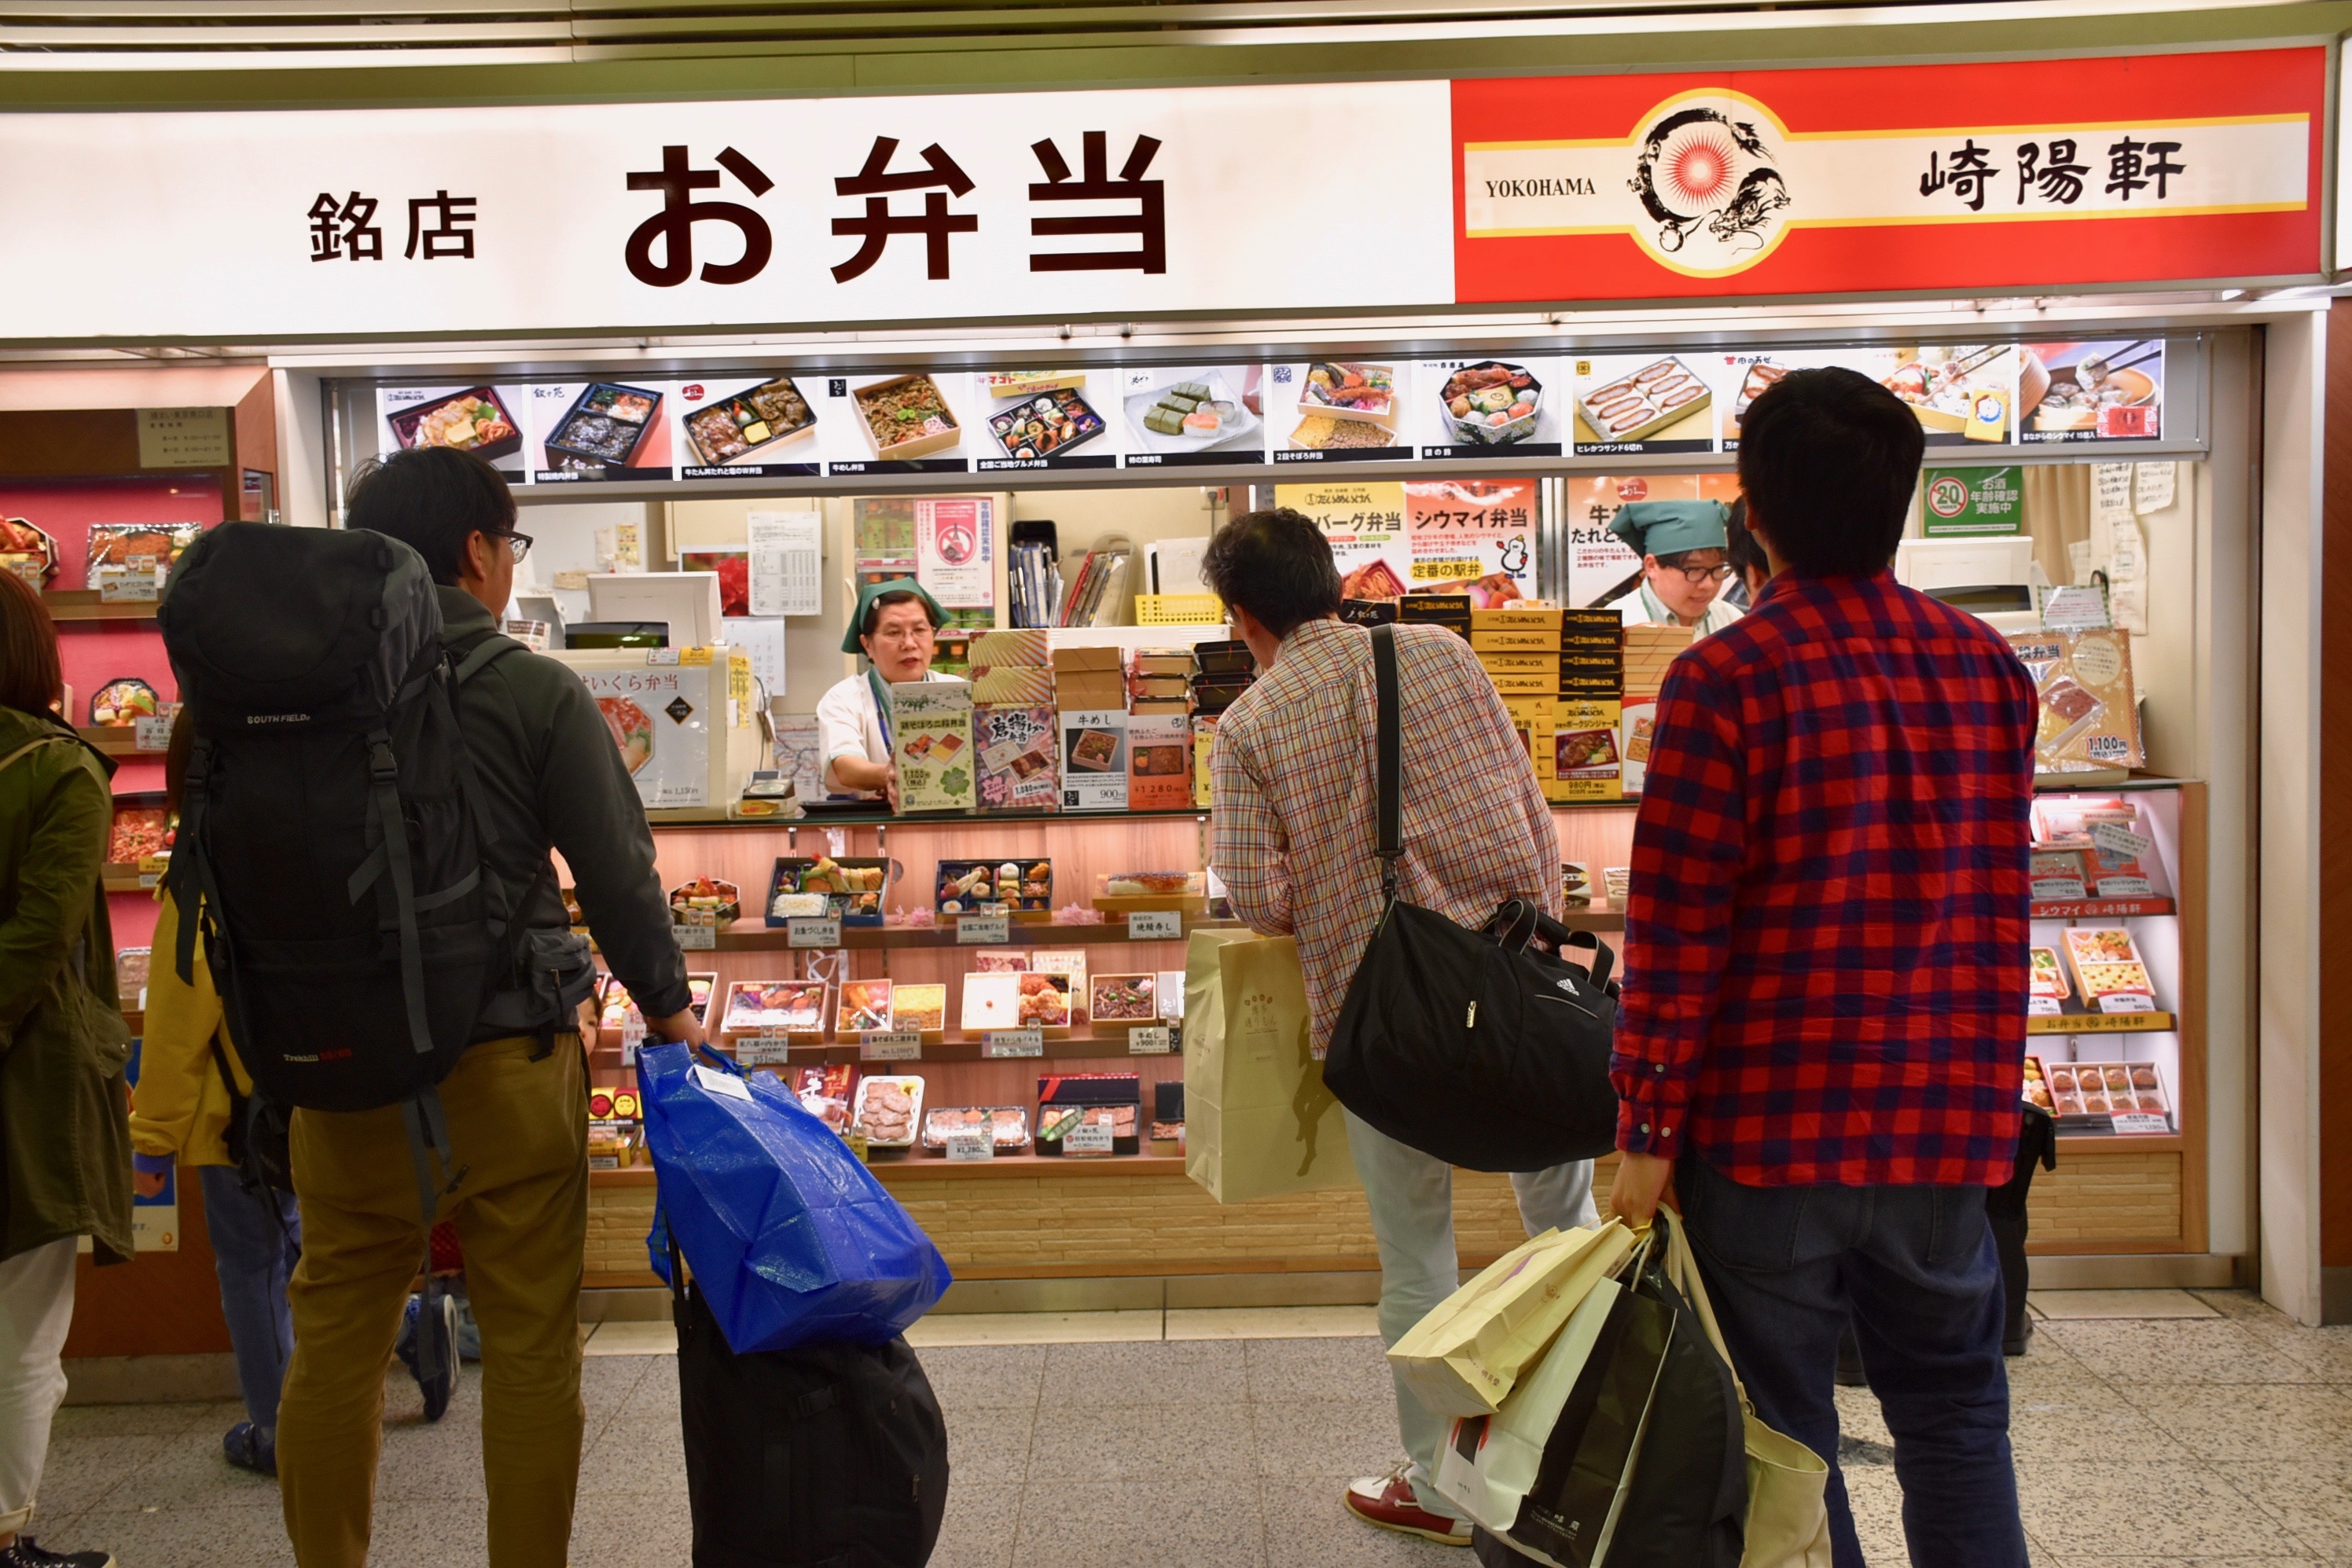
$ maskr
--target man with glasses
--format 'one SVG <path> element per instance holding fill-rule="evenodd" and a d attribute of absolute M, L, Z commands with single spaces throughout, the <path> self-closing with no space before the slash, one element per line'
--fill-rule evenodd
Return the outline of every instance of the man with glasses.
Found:
<path fill-rule="evenodd" d="M 1610 603 L 1627 625 L 1666 624 L 1694 628 L 1696 636 L 1705 637 L 1734 622 L 1742 612 L 1718 595 L 1732 569 L 1727 558 L 1727 507 L 1717 500 L 1634 502 L 1619 508 L 1609 529 L 1643 559 L 1642 578 L 1632 591 Z"/>
<path fill-rule="evenodd" d="M 585 938 L 573 934 L 550 855 L 561 851 L 596 944 L 658 1038 L 701 1042 L 645 813 L 613 735 L 575 673 L 498 634 L 517 564 L 528 549 L 507 483 L 480 458 L 448 448 L 403 450 L 358 476 L 346 500 L 346 526 L 395 538 L 417 550 L 436 580 L 444 652 L 457 666 L 456 713 L 475 776 L 486 873 L 499 881 L 516 943 L 514 969 L 482 999 L 467 1048 L 439 1088 L 456 1176 L 438 1210 L 457 1228 L 482 1342 L 482 1429 L 491 1568 L 560 1568 L 566 1562 L 583 1428 L 578 1313 L 587 1220 L 586 1073 L 576 1009 L 593 987 L 595 967 Z M 401 1107 L 346 1113 L 295 1112 L 290 1141 L 304 1249 L 288 1291 L 296 1340 L 280 1407 L 278 1454 L 288 1531 L 303 1568 L 365 1562 L 386 1374 L 425 1238 Z M 420 1322 L 420 1333 L 447 1335 L 451 1323 Z M 335 1019 L 320 1019 L 321 1042 L 331 1040 Z"/>

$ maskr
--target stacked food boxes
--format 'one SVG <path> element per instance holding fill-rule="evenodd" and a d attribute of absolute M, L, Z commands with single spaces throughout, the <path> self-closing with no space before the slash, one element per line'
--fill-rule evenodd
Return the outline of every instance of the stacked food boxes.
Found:
<path fill-rule="evenodd" d="M 1129 802 L 1130 810 L 1181 810 L 1192 805 L 1193 781 L 1191 685 L 1195 664 L 1191 648 L 1139 648 L 1127 660 L 1129 752 Z"/>
<path fill-rule="evenodd" d="M 1622 791 L 1627 796 L 1641 794 L 1649 755 L 1658 693 L 1673 659 L 1690 646 L 1694 636 L 1692 628 L 1654 624 L 1625 627 L 1622 635 L 1622 699 L 1620 747 L 1622 755 Z"/>
<path fill-rule="evenodd" d="M 1546 785 L 1548 798 L 1559 802 L 1618 800 L 1624 791 L 1619 730 L 1624 690 L 1622 617 L 1608 609 L 1563 610 L 1555 694 L 1553 739 L 1549 772 L 1538 771 Z"/>
<path fill-rule="evenodd" d="M 1207 810 L 1212 804 L 1212 760 L 1214 733 L 1221 717 L 1255 680 L 1254 660 L 1245 643 L 1238 641 L 1213 641 L 1196 643 L 1192 652 L 1193 671 L 1190 678 L 1192 735 L 1192 804 L 1198 809 Z"/>
<path fill-rule="evenodd" d="M 982 810 L 1053 810 L 1061 801 L 1060 757 L 1056 722 L 1056 689 L 1047 632 L 1041 629 L 986 631 L 971 638 L 969 652 L 978 772 L 978 808 Z"/>
<path fill-rule="evenodd" d="M 1469 638 L 1474 652 L 1501 696 L 1541 781 L 1549 778 L 1562 612 L 1559 609 L 1515 605 L 1507 608 L 1471 610 Z"/>
<path fill-rule="evenodd" d="M 1062 744 L 1062 808 L 1066 810 L 1125 810 L 1129 805 L 1128 699 L 1120 650 L 1114 647 L 1062 647 L 1052 652 Z"/>

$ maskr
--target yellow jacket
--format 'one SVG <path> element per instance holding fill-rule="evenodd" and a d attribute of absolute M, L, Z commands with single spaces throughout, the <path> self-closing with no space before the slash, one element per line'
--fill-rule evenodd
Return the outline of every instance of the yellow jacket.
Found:
<path fill-rule="evenodd" d="M 223 1048 L 241 1094 L 251 1092 L 251 1082 L 226 1031 L 222 1007 L 205 962 L 201 935 L 197 936 L 192 983 L 181 981 L 174 963 L 179 913 L 169 891 L 160 891 L 158 920 L 153 934 L 139 1078 L 133 1092 L 130 1123 L 132 1145 L 142 1155 L 175 1155 L 183 1164 L 232 1166 L 226 1144 L 231 1101 L 210 1047 L 216 1037 Z"/>

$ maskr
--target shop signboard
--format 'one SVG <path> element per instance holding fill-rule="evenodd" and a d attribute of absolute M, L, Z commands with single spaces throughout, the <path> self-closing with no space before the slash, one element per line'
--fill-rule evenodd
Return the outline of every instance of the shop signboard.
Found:
<path fill-rule="evenodd" d="M 2022 470 L 2008 465 L 2001 467 L 1925 470 L 1922 484 L 1923 532 L 1929 538 L 2014 535 L 2021 530 Z"/>

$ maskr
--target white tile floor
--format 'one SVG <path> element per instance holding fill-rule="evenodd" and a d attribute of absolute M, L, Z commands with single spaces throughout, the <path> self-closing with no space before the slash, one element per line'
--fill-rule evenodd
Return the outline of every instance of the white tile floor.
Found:
<path fill-rule="evenodd" d="M 1004 1568 L 1029 1561 L 1279 1568 L 1468 1567 L 1466 1554 L 1380 1533 L 1345 1516 L 1338 1500 L 1348 1477 L 1383 1469 L 1396 1458 L 1392 1403 L 1368 1308 L 939 1316 L 919 1326 L 924 1363 L 949 1416 L 953 1480 L 948 1526 L 933 1561 L 943 1568 Z M 2030 1355 L 2011 1364 L 2012 1422 L 2024 1515 L 2038 1568 L 2352 1568 L 2352 1329 L 2304 1330 L 2241 1292 L 2050 1292 Z M 226 1468 L 217 1448 L 234 1405 L 77 1406 L 59 1413 L 36 1531 L 55 1548 L 106 1547 L 125 1568 L 287 1564 L 275 1486 Z M 583 1390 L 590 1422 L 571 1559 L 576 1568 L 682 1563 L 688 1536 L 672 1339 L 666 1324 L 607 1322 L 589 1333 Z M 483 1561 L 478 1377 L 471 1368 L 447 1418 L 425 1427 L 404 1376 L 391 1381 L 373 1563 L 461 1565 Z M 1870 1562 L 1906 1562 L 1890 1440 L 1866 1390 L 1841 1390 L 1846 1478 Z"/>

